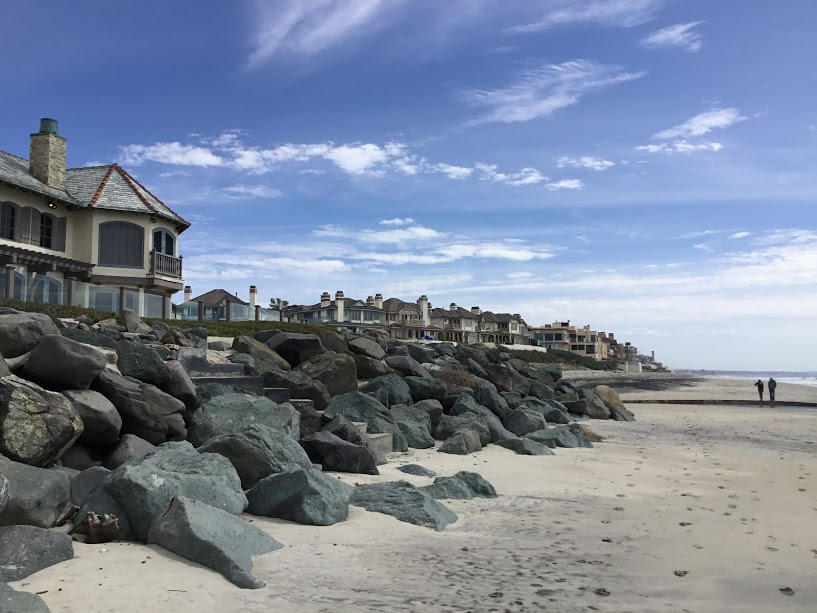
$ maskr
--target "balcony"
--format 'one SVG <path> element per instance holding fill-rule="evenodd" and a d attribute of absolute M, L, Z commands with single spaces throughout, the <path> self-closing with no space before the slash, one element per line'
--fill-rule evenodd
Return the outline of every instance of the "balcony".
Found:
<path fill-rule="evenodd" d="M 150 274 L 182 280 L 182 257 L 177 257 L 168 255 L 152 250 L 150 253 Z"/>

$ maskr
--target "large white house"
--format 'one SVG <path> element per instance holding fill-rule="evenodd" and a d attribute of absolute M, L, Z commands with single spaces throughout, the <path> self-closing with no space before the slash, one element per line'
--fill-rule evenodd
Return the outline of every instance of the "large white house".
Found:
<path fill-rule="evenodd" d="M 182 260 L 178 250 L 178 236 L 191 225 L 164 204 L 117 164 L 66 169 L 66 139 L 59 135 L 57 121 L 46 118 L 41 120 L 39 133 L 31 134 L 29 160 L 0 150 L 0 296 L 22 300 L 83 306 L 115 312 L 127 307 L 149 317 L 169 317 L 171 310 L 170 296 L 182 289 Z"/>

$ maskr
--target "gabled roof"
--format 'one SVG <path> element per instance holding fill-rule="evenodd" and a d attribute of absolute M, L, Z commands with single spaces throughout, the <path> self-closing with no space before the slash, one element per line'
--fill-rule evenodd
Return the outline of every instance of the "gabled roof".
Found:
<path fill-rule="evenodd" d="M 396 313 L 403 309 L 407 308 L 413 310 L 421 311 L 420 307 L 415 303 L 406 302 L 397 298 L 390 298 L 383 301 L 383 311 L 389 313 Z"/>
<path fill-rule="evenodd" d="M 110 165 L 68 169 L 66 173 L 66 190 L 84 205 L 90 208 L 126 211 L 151 214 L 181 226 L 185 229 L 191 224 L 170 209 L 116 163 Z"/>
<path fill-rule="evenodd" d="M 66 192 L 53 188 L 33 177 L 29 172 L 29 161 L 4 151 L 0 151 L 0 182 L 44 197 L 72 207 L 82 207 L 81 203 Z"/>
<path fill-rule="evenodd" d="M 249 303 L 242 300 L 235 295 L 222 289 L 214 289 L 190 300 L 189 302 L 197 302 L 201 301 L 205 306 L 216 306 L 226 299 L 230 300 L 234 303 L 249 306 Z"/>

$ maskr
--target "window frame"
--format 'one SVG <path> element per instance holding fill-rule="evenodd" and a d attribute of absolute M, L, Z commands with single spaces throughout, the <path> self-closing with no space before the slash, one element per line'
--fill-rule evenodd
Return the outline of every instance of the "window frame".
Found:
<path fill-rule="evenodd" d="M 17 212 L 18 208 L 16 204 L 8 201 L 0 203 L 0 239 L 15 241 L 17 240 L 17 227 L 18 217 Z M 10 230 L 10 236 L 5 236 L 6 230 Z M 6 220 L 10 218 L 10 225 L 6 226 Z"/>
<path fill-rule="evenodd" d="M 145 255 L 144 251 L 145 243 L 145 227 L 131 222 L 121 221 L 109 221 L 107 222 L 101 222 L 98 226 L 97 265 L 101 267 L 119 268 L 140 270 L 145 268 Z M 140 247 L 138 255 L 139 257 L 139 264 L 133 264 L 111 263 L 103 260 L 103 235 L 104 231 L 113 226 L 125 226 L 138 229 L 141 233 Z"/>
<path fill-rule="evenodd" d="M 40 213 L 39 228 L 39 240 L 37 244 L 42 248 L 53 250 L 54 248 L 56 223 L 54 216 L 47 213 Z"/>
<path fill-rule="evenodd" d="M 152 231 L 152 250 L 165 255 L 176 257 L 176 252 L 177 240 L 176 236 L 165 228 L 157 228 Z M 167 251 L 168 238 L 172 245 L 169 254 Z M 157 234 L 160 238 L 160 244 L 157 249 L 157 240 L 156 242 Z"/>

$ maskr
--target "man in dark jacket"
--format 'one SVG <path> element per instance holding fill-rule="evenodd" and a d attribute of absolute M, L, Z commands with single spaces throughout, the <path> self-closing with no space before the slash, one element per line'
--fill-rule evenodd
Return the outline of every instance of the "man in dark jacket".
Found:
<path fill-rule="evenodd" d="M 775 398 L 775 392 L 777 383 L 774 379 L 770 377 L 768 384 L 768 388 L 771 406 L 774 406 Z"/>
<path fill-rule="evenodd" d="M 758 380 L 754 385 L 758 388 L 759 398 L 762 405 L 763 400 L 764 386 L 764 382 L 763 384 L 762 380 L 758 379 Z"/>

